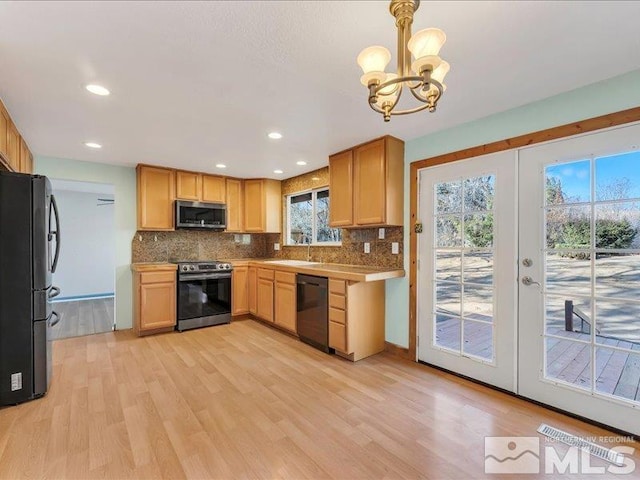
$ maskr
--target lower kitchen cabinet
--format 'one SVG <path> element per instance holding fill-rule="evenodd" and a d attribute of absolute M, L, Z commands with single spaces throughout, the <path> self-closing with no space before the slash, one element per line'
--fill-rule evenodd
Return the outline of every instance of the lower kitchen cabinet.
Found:
<path fill-rule="evenodd" d="M 272 270 L 259 268 L 257 274 L 256 316 L 266 321 L 270 322 L 274 322 L 274 271 Z"/>
<path fill-rule="evenodd" d="M 138 336 L 154 333 L 173 330 L 176 324 L 176 292 L 177 282 L 175 265 L 133 265 L 134 275 L 133 290 L 134 304 L 134 316 L 133 327 L 135 332 Z"/>
<path fill-rule="evenodd" d="M 234 266 L 232 273 L 232 316 L 247 314 L 249 311 L 249 286 L 248 282 L 249 266 Z"/>
<path fill-rule="evenodd" d="M 275 271 L 275 308 L 274 323 L 279 326 L 295 333 L 296 331 L 296 293 L 297 289 L 296 282 L 296 274 L 288 272 L 281 272 Z"/>
<path fill-rule="evenodd" d="M 349 282 L 345 280 L 329 279 L 329 346 L 354 361 L 382 352 L 385 347 L 385 294 L 384 281 L 368 282 Z"/>

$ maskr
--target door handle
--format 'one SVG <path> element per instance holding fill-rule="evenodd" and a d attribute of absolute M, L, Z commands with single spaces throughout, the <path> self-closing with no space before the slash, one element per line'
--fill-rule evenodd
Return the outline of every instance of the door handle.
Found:
<path fill-rule="evenodd" d="M 523 277 L 522 278 L 522 284 L 526 286 L 537 285 L 537 286 L 541 286 L 541 284 L 540 283 L 535 281 L 529 276 L 525 276 Z"/>

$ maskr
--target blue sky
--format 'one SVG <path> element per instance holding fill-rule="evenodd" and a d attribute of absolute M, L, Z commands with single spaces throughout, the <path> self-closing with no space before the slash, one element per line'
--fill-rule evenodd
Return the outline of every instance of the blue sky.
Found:
<path fill-rule="evenodd" d="M 640 151 L 633 152 L 605 157 L 595 158 L 595 177 L 597 200 L 604 199 L 598 194 L 605 187 L 625 178 L 629 180 L 628 195 L 624 198 L 640 198 Z M 585 160 L 559 164 L 553 164 L 546 167 L 546 176 L 557 178 L 561 181 L 563 191 L 567 197 L 571 197 L 571 201 L 587 202 L 591 201 L 590 192 L 591 173 L 590 160 Z"/>

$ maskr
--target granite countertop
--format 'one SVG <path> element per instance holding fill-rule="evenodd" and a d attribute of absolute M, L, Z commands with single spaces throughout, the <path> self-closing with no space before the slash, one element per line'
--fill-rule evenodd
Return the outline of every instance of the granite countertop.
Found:
<path fill-rule="evenodd" d="M 277 259 L 232 259 L 226 260 L 236 266 L 256 266 L 261 268 L 276 269 L 282 271 L 327 277 L 352 281 L 365 282 L 377 281 L 403 277 L 405 276 L 405 271 L 401 269 L 393 269 L 387 268 L 325 263 L 301 262 L 303 264 L 286 264 L 287 260 Z"/>
<path fill-rule="evenodd" d="M 131 270 L 135 272 L 161 271 L 166 271 L 177 270 L 177 265 L 173 263 L 161 262 L 141 262 L 131 264 Z"/>

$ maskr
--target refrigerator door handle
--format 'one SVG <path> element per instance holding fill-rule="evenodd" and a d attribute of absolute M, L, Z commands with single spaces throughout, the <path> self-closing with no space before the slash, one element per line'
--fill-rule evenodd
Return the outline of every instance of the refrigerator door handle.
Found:
<path fill-rule="evenodd" d="M 48 295 L 48 298 L 51 299 L 55 298 L 60 295 L 61 291 L 59 287 L 53 286 L 52 285 L 51 290 Z"/>
<path fill-rule="evenodd" d="M 55 234 L 56 240 L 56 245 L 55 256 L 51 268 L 51 273 L 55 273 L 57 266 L 59 258 L 60 252 L 60 239 L 61 241 L 60 226 L 59 215 L 56 201 L 54 196 L 52 193 L 51 198 L 51 205 L 53 209 L 55 216 L 56 226 L 54 231 L 50 229 L 49 236 L 50 241 Z"/>
<path fill-rule="evenodd" d="M 53 311 L 52 312 L 52 316 L 53 318 L 55 315 L 55 320 L 51 322 L 50 327 L 53 327 L 57 325 L 61 319 L 61 317 L 57 312 Z"/>

